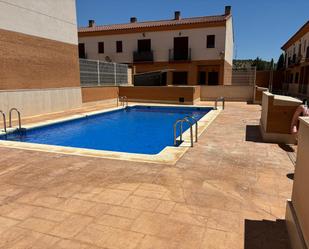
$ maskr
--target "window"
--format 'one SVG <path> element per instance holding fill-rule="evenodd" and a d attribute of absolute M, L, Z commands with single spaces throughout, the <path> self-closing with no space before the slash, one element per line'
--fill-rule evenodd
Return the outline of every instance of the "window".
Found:
<path fill-rule="evenodd" d="M 138 51 L 139 53 L 146 52 L 150 52 L 151 50 L 151 40 L 149 39 L 144 39 L 142 40 L 138 40 Z"/>
<path fill-rule="evenodd" d="M 118 53 L 122 53 L 123 51 L 123 46 L 122 41 L 116 41 L 116 52 Z"/>
<path fill-rule="evenodd" d="M 99 42 L 98 45 L 98 53 L 103 54 L 104 52 L 104 42 Z"/>
<path fill-rule="evenodd" d="M 81 58 L 85 59 L 86 57 L 85 48 L 85 44 L 83 43 L 79 43 L 78 46 L 79 54 L 79 58 Z"/>
<path fill-rule="evenodd" d="M 215 48 L 215 35 L 207 35 L 207 48 Z"/>

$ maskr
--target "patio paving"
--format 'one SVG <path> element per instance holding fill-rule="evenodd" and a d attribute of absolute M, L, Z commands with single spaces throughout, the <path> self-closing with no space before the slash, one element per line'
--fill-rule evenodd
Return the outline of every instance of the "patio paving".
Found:
<path fill-rule="evenodd" d="M 261 107 L 244 103 L 227 103 L 227 107 L 201 136 L 198 143 L 192 148 L 173 166 L 85 157 L 12 149 L 0 147 L 0 248 L 15 248 L 96 249 L 100 248 L 145 249 L 219 249 L 223 248 L 234 249 L 289 248 L 284 222 L 286 200 L 291 197 L 292 181 L 286 175 L 294 172 L 294 166 L 283 146 L 272 144 L 262 143 L 257 131 Z M 71 114 L 66 112 L 48 117 L 48 115 L 26 120 L 28 122 Z M 102 107 L 99 105 L 77 110 L 78 112 Z"/>

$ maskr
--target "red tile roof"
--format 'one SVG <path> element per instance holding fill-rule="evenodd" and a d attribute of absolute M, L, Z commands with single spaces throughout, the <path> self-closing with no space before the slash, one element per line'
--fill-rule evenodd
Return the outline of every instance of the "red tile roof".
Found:
<path fill-rule="evenodd" d="M 100 26 L 88 27 L 80 27 L 77 32 L 92 32 L 105 31 L 126 30 L 142 28 L 161 27 L 174 26 L 191 24 L 210 23 L 224 22 L 225 21 L 231 16 L 229 15 L 218 15 L 216 16 L 208 16 L 200 17 L 188 18 L 184 18 L 177 20 L 174 19 L 170 20 L 151 21 L 120 24 L 104 25 Z"/>

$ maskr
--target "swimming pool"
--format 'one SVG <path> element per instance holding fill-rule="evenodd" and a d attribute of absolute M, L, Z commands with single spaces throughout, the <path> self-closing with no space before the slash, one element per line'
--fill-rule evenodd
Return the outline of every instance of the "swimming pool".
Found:
<path fill-rule="evenodd" d="M 83 117 L 81 118 L 26 130 L 21 133 L 16 131 L 5 136 L 0 136 L 1 140 L 17 141 L 30 143 L 80 148 L 142 154 L 149 154 L 153 155 L 158 153 L 168 146 L 173 146 L 173 126 L 176 120 L 188 116 L 194 116 L 198 121 L 205 115 L 213 109 L 208 107 L 185 107 L 141 106 L 134 106 L 125 108 Z M 184 124 L 184 130 L 189 128 L 188 124 Z M 179 136 L 179 128 L 176 135 Z"/>

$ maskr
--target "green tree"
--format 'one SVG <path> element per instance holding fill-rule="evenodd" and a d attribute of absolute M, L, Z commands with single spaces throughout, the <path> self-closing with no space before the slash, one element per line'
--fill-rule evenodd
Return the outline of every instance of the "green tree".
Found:
<path fill-rule="evenodd" d="M 273 57 L 270 62 L 270 68 L 268 69 L 273 70 L 274 68 L 274 62 Z"/>
<path fill-rule="evenodd" d="M 277 70 L 280 70 L 284 68 L 284 64 L 285 58 L 284 54 L 282 53 L 279 58 L 277 64 Z"/>
<path fill-rule="evenodd" d="M 264 70 L 266 69 L 265 64 L 264 60 L 263 62 L 261 58 L 258 57 L 253 61 L 252 66 L 255 66 L 256 68 L 256 70 L 261 71 L 259 70 Z"/>

